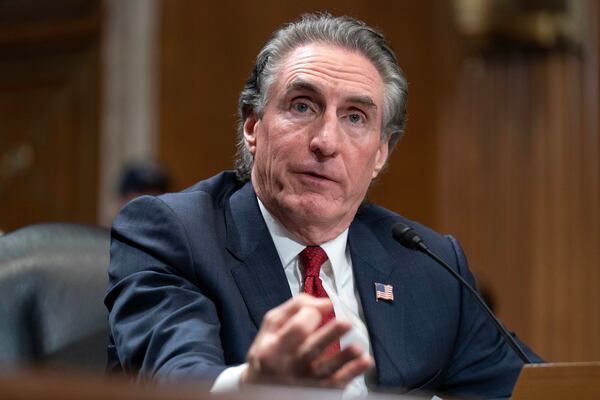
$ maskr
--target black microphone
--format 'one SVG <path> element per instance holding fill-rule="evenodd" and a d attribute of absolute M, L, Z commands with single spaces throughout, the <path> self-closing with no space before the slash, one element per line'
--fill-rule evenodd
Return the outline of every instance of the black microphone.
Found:
<path fill-rule="evenodd" d="M 453 269 L 442 259 L 430 250 L 419 235 L 410 227 L 402 223 L 397 223 L 392 228 L 392 237 L 403 246 L 409 249 L 419 251 L 426 254 L 434 260 L 450 273 L 454 277 L 471 293 L 495 325 L 498 330 L 514 351 L 525 364 L 531 364 L 532 362 L 516 341 L 485 303 L 477 291 L 466 282 L 460 274 Z"/>

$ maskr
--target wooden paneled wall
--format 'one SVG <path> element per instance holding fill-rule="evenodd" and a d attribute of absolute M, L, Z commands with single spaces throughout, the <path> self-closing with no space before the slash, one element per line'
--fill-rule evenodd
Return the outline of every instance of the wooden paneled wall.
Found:
<path fill-rule="evenodd" d="M 98 142 L 99 65 L 98 55 L 101 14 L 99 1 L 59 0 L 55 1 L 12 1 L 0 2 L 0 230 L 9 231 L 29 224 L 50 221 L 72 221 L 92 223 L 96 221 Z"/>
<path fill-rule="evenodd" d="M 388 170 L 371 195 L 372 200 L 442 231 L 452 233 L 463 243 L 478 279 L 493 291 L 500 316 L 544 357 L 556 360 L 579 360 L 600 359 L 599 272 L 599 192 L 598 101 L 597 33 L 590 33 L 580 52 L 549 53 L 538 57 L 514 56 L 492 60 L 464 58 L 452 24 L 449 2 L 426 1 L 372 2 L 366 0 L 285 2 L 277 1 L 213 3 L 182 0 L 162 2 L 160 125 L 160 156 L 173 173 L 178 189 L 225 169 L 232 168 L 234 154 L 237 96 L 251 68 L 254 57 L 270 33 L 282 23 L 314 9 L 356 16 L 382 29 L 393 44 L 410 82 L 408 133 L 394 153 Z M 597 10 L 591 13 L 597 26 Z"/>
<path fill-rule="evenodd" d="M 600 296 L 597 286 L 600 282 L 600 188 L 599 161 L 597 31 L 590 31 L 581 48 L 537 54 L 514 53 L 492 58 L 476 57 L 461 60 L 455 80 L 449 84 L 445 97 L 448 107 L 440 118 L 439 154 L 440 188 L 438 202 L 441 228 L 457 235 L 466 249 L 479 280 L 495 292 L 500 316 L 548 360 L 600 360 Z M 596 9 L 590 14 L 597 17 Z"/>
<path fill-rule="evenodd" d="M 589 29 L 579 50 L 534 55 L 514 54 L 500 58 L 464 57 L 452 26 L 449 3 L 432 0 L 380 1 L 358 0 L 256 1 L 203 2 L 194 0 L 165 0 L 161 2 L 160 73 L 160 157 L 171 170 L 178 190 L 233 165 L 237 98 L 258 51 L 273 29 L 305 12 L 319 10 L 356 16 L 382 29 L 393 44 L 410 82 L 408 133 L 394 153 L 388 170 L 373 191 L 372 200 L 442 231 L 454 234 L 463 244 L 480 281 L 493 290 L 500 316 L 544 357 L 554 360 L 600 360 L 600 271 L 599 66 L 599 5 L 588 0 Z M 99 47 L 102 9 L 100 1 L 57 0 L 0 2 L 0 229 L 8 230 L 31 223 L 52 220 L 94 222 L 96 218 L 98 151 Z"/>

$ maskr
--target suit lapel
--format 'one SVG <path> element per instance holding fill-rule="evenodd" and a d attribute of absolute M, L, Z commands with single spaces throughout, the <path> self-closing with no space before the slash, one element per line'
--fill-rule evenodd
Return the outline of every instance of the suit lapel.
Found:
<path fill-rule="evenodd" d="M 412 256 L 407 252 L 406 257 L 402 257 L 402 265 L 398 265 L 397 261 L 373 234 L 366 224 L 358 218 L 352 223 L 349 232 L 349 242 L 356 285 L 358 289 L 376 363 L 378 385 L 393 387 L 406 386 L 406 375 L 403 371 L 410 370 L 410 358 L 407 353 L 406 337 L 403 333 L 406 327 L 407 313 L 407 307 L 411 307 L 411 299 L 408 295 L 407 274 L 413 261 Z M 389 301 L 382 300 L 376 301 L 374 283 L 393 285 L 394 301 Z"/>
<path fill-rule="evenodd" d="M 291 294 L 281 262 L 260 211 L 252 185 L 248 182 L 244 187 L 232 195 L 226 208 L 226 247 L 237 259 L 231 269 L 233 277 L 255 323 L 258 329 L 266 312 L 291 298 Z"/>
<path fill-rule="evenodd" d="M 411 293 L 410 282 L 411 271 L 419 267 L 413 252 L 397 248 L 398 257 L 392 256 L 361 218 L 356 218 L 350 227 L 348 237 L 356 285 L 358 289 L 376 363 L 378 385 L 385 387 L 405 386 L 408 382 L 411 369 L 417 363 L 409 347 L 413 344 L 406 332 L 414 328 L 411 314 L 419 311 Z M 226 248 L 234 257 L 231 272 L 255 324 L 258 329 L 266 312 L 291 298 L 291 294 L 281 262 L 260 211 L 252 185 L 248 182 L 244 187 L 232 195 L 226 206 Z M 375 282 L 393 285 L 394 301 L 375 301 Z M 402 259 L 401 266 L 397 260 Z"/>

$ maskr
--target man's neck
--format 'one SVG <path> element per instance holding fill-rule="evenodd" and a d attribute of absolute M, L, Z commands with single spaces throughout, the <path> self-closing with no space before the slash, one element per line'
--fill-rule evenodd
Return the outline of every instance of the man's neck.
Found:
<path fill-rule="evenodd" d="M 349 223 L 340 223 L 341 219 L 330 224 L 323 223 L 323 221 L 315 221 L 315 218 L 295 218 L 290 216 L 291 212 L 280 215 L 275 208 L 269 207 L 268 203 L 263 202 L 257 194 L 257 198 L 262 205 L 280 225 L 284 227 L 287 232 L 298 242 L 308 246 L 319 245 L 332 240 L 339 236 L 349 227 Z"/>

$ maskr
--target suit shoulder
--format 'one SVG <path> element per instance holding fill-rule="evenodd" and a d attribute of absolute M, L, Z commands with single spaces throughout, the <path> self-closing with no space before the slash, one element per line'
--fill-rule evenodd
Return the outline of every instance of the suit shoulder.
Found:
<path fill-rule="evenodd" d="M 121 211 L 113 223 L 113 227 L 130 226 L 137 221 L 146 220 L 151 221 L 160 220 L 164 222 L 169 221 L 177 221 L 192 231 L 193 225 L 213 226 L 217 219 L 224 218 L 223 210 L 228 198 L 243 185 L 235 179 L 234 173 L 224 172 L 206 180 L 200 181 L 184 191 L 164 194 L 159 196 L 141 196 L 128 203 Z"/>
<path fill-rule="evenodd" d="M 442 234 L 418 222 L 409 219 L 399 214 L 382 207 L 371 204 L 364 204 L 357 214 L 355 220 L 355 231 L 361 231 L 363 236 L 367 232 L 378 240 L 382 247 L 391 254 L 398 256 L 405 256 L 407 249 L 395 240 L 392 236 L 392 229 L 395 224 L 402 223 L 414 229 L 432 251 L 445 260 L 454 268 L 462 271 L 468 264 L 461 246 L 455 239 L 448 235 Z M 439 274 L 442 279 L 451 278 L 442 268 L 434 268 L 435 274 Z M 426 256 L 418 252 L 412 250 L 408 250 L 424 260 L 427 259 L 426 263 L 431 263 Z"/>
<path fill-rule="evenodd" d="M 222 208 L 225 202 L 233 193 L 241 188 L 244 183 L 239 181 L 236 177 L 234 171 L 225 171 L 205 180 L 200 181 L 180 192 L 163 194 L 157 197 L 162 201 L 175 210 L 193 205 L 198 205 L 198 203 L 211 208 Z"/>
<path fill-rule="evenodd" d="M 374 229 L 378 231 L 388 233 L 391 235 L 391 230 L 394 225 L 398 223 L 402 223 L 407 225 L 414 229 L 420 235 L 424 238 L 429 238 L 433 240 L 437 240 L 444 239 L 444 235 L 416 221 L 407 218 L 395 212 L 380 206 L 369 203 L 361 206 L 356 216 L 357 219 Z"/>
<path fill-rule="evenodd" d="M 462 255 L 462 249 L 456 240 L 445 234 L 440 233 L 418 222 L 409 219 L 397 213 L 380 206 L 372 204 L 364 204 L 360 209 L 356 216 L 356 221 L 366 228 L 381 242 L 383 246 L 389 249 L 397 249 L 403 247 L 393 239 L 391 231 L 394 225 L 398 223 L 402 223 L 414 229 L 416 232 L 431 249 L 448 260 L 455 260 L 458 252 Z"/>

